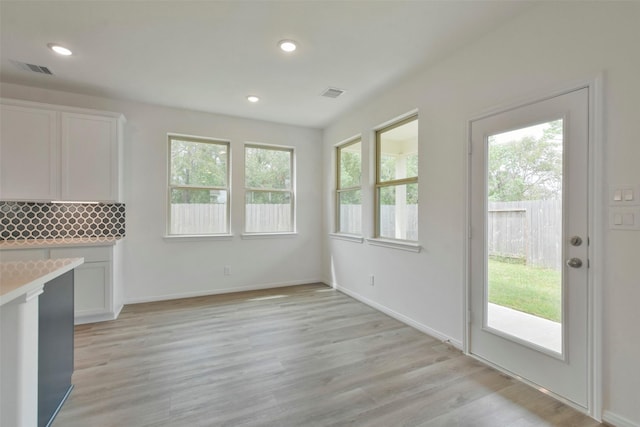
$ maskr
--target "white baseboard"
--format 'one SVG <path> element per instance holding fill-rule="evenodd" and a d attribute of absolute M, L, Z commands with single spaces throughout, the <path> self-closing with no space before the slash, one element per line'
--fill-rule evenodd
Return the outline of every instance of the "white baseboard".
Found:
<path fill-rule="evenodd" d="M 463 349 L 463 345 L 461 341 L 454 339 L 411 318 L 395 311 L 385 306 L 371 300 L 353 291 L 341 286 L 336 283 L 332 283 L 330 286 L 375 309 L 382 312 L 391 317 L 441 341 L 448 343 L 461 350 Z"/>
<path fill-rule="evenodd" d="M 640 424 L 632 421 L 624 417 L 606 410 L 605 410 L 602 417 L 603 421 L 616 427 L 640 427 Z"/>
<path fill-rule="evenodd" d="M 120 305 L 116 310 L 112 312 L 96 311 L 92 313 L 91 310 L 89 313 L 76 315 L 74 317 L 74 325 L 79 325 L 83 324 L 101 322 L 105 321 L 109 321 L 117 319 L 124 305 Z"/>
<path fill-rule="evenodd" d="M 90 314 L 78 315 L 74 316 L 74 325 L 78 325 L 92 323 L 108 321 L 117 319 L 119 312 L 113 313 L 115 312 L 103 312 L 101 313 Z"/>
<path fill-rule="evenodd" d="M 120 304 L 115 311 L 114 315 L 114 319 L 117 319 L 120 314 L 120 313 L 124 307 L 124 305 L 122 304 Z"/>
<path fill-rule="evenodd" d="M 130 304 L 135 304 L 170 300 L 203 296 L 233 293 L 239 292 L 277 288 L 282 287 L 303 285 L 313 283 L 325 283 L 322 279 L 313 278 L 313 279 L 300 280 L 287 282 L 266 283 L 218 289 L 171 294 L 137 298 L 125 298 L 125 305 Z"/>

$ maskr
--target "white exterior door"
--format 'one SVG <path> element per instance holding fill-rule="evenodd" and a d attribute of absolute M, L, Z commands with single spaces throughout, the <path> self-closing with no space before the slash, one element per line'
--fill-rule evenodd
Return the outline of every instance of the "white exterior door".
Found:
<path fill-rule="evenodd" d="M 470 304 L 469 353 L 580 407 L 588 408 L 588 220 L 588 200 L 589 88 L 585 88 L 487 116 L 471 122 L 470 216 Z"/>

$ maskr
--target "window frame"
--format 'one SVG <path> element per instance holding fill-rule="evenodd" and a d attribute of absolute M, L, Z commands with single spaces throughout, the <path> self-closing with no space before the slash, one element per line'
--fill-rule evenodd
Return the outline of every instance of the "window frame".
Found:
<path fill-rule="evenodd" d="M 223 237 L 231 235 L 231 186 L 231 144 L 229 140 L 214 138 L 173 133 L 168 133 L 168 140 L 167 183 L 167 208 L 166 237 L 171 238 Z M 172 233 L 171 226 L 172 222 L 171 207 L 171 195 L 174 189 L 226 191 L 226 212 L 225 231 L 220 233 Z M 226 147 L 227 158 L 225 176 L 226 186 L 177 185 L 172 184 L 171 180 L 172 162 L 172 142 L 175 140 L 188 141 L 188 142 L 208 144 L 221 145 Z"/>
<path fill-rule="evenodd" d="M 297 234 L 296 205 L 296 163 L 295 159 L 296 153 L 294 147 L 261 143 L 248 142 L 244 144 L 243 167 L 244 188 L 243 201 L 244 210 L 243 233 L 243 238 L 247 238 L 265 236 L 292 235 Z M 291 229 L 287 231 L 247 231 L 247 192 L 271 192 L 289 194 L 290 201 Z M 247 186 L 247 148 L 253 148 L 265 150 L 290 152 L 290 161 L 291 181 L 289 189 L 278 189 L 263 187 L 251 187 Z"/>
<path fill-rule="evenodd" d="M 335 194 L 334 233 L 342 235 L 362 236 L 362 219 L 361 217 L 360 233 L 348 233 L 340 231 L 341 227 L 340 205 L 340 197 L 341 193 L 352 191 L 359 190 L 362 198 L 362 151 L 363 153 L 362 146 L 363 145 L 361 136 L 357 136 L 335 146 L 336 150 L 336 160 L 335 164 L 336 168 L 336 185 Z M 342 160 L 341 153 L 344 148 L 360 143 L 360 174 L 359 185 L 348 187 L 341 187 L 341 170 Z"/>
<path fill-rule="evenodd" d="M 400 239 L 381 236 L 380 224 L 381 214 L 380 194 L 383 188 L 388 187 L 396 187 L 401 185 L 418 184 L 419 172 L 418 167 L 418 174 L 414 177 L 405 178 L 386 181 L 381 181 L 381 136 L 383 133 L 394 129 L 414 121 L 418 121 L 419 118 L 417 112 L 375 129 L 375 164 L 374 207 L 374 239 L 378 239 L 389 240 L 399 242 L 406 242 L 410 244 L 419 242 L 419 234 L 417 240 Z"/>

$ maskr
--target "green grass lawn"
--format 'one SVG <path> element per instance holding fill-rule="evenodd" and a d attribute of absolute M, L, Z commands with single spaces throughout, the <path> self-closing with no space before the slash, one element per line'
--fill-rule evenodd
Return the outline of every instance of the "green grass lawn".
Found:
<path fill-rule="evenodd" d="M 531 314 L 557 322 L 561 321 L 561 272 L 553 270 L 532 267 L 521 264 L 502 262 L 489 259 L 489 302 Z"/>

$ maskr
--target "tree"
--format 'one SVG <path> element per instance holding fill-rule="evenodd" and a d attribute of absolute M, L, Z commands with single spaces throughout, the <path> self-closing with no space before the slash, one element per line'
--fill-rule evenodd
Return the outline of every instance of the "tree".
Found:
<path fill-rule="evenodd" d="M 291 160 L 292 152 L 288 150 L 251 147 L 247 147 L 245 158 L 245 171 L 246 187 L 252 189 L 275 190 L 286 190 L 284 191 L 247 191 L 247 196 L 252 204 L 286 204 L 290 203 L 290 195 L 289 191 L 292 187 L 292 175 Z"/>
<path fill-rule="evenodd" d="M 177 139 L 171 139 L 171 167 L 170 176 L 171 184 L 175 186 L 194 187 L 225 187 L 227 179 L 227 165 L 228 157 L 227 152 L 228 148 L 227 144 L 203 142 Z M 220 191 L 205 189 L 193 189 L 184 188 L 172 190 L 171 203 L 225 203 L 226 197 L 221 195 Z"/>
<path fill-rule="evenodd" d="M 341 151 L 340 156 L 340 188 L 359 187 L 361 183 L 361 155 L 359 151 Z M 357 205 L 361 204 L 361 194 L 360 190 L 351 190 L 340 192 L 341 204 L 348 205 L 352 204 Z"/>
<path fill-rule="evenodd" d="M 548 127 L 544 129 L 542 136 L 538 137 L 527 136 L 507 142 L 498 142 L 495 137 L 489 137 L 488 174 L 488 197 L 490 201 L 512 201 L 554 199 L 560 199 L 562 190 L 562 119 L 549 123 Z"/>

